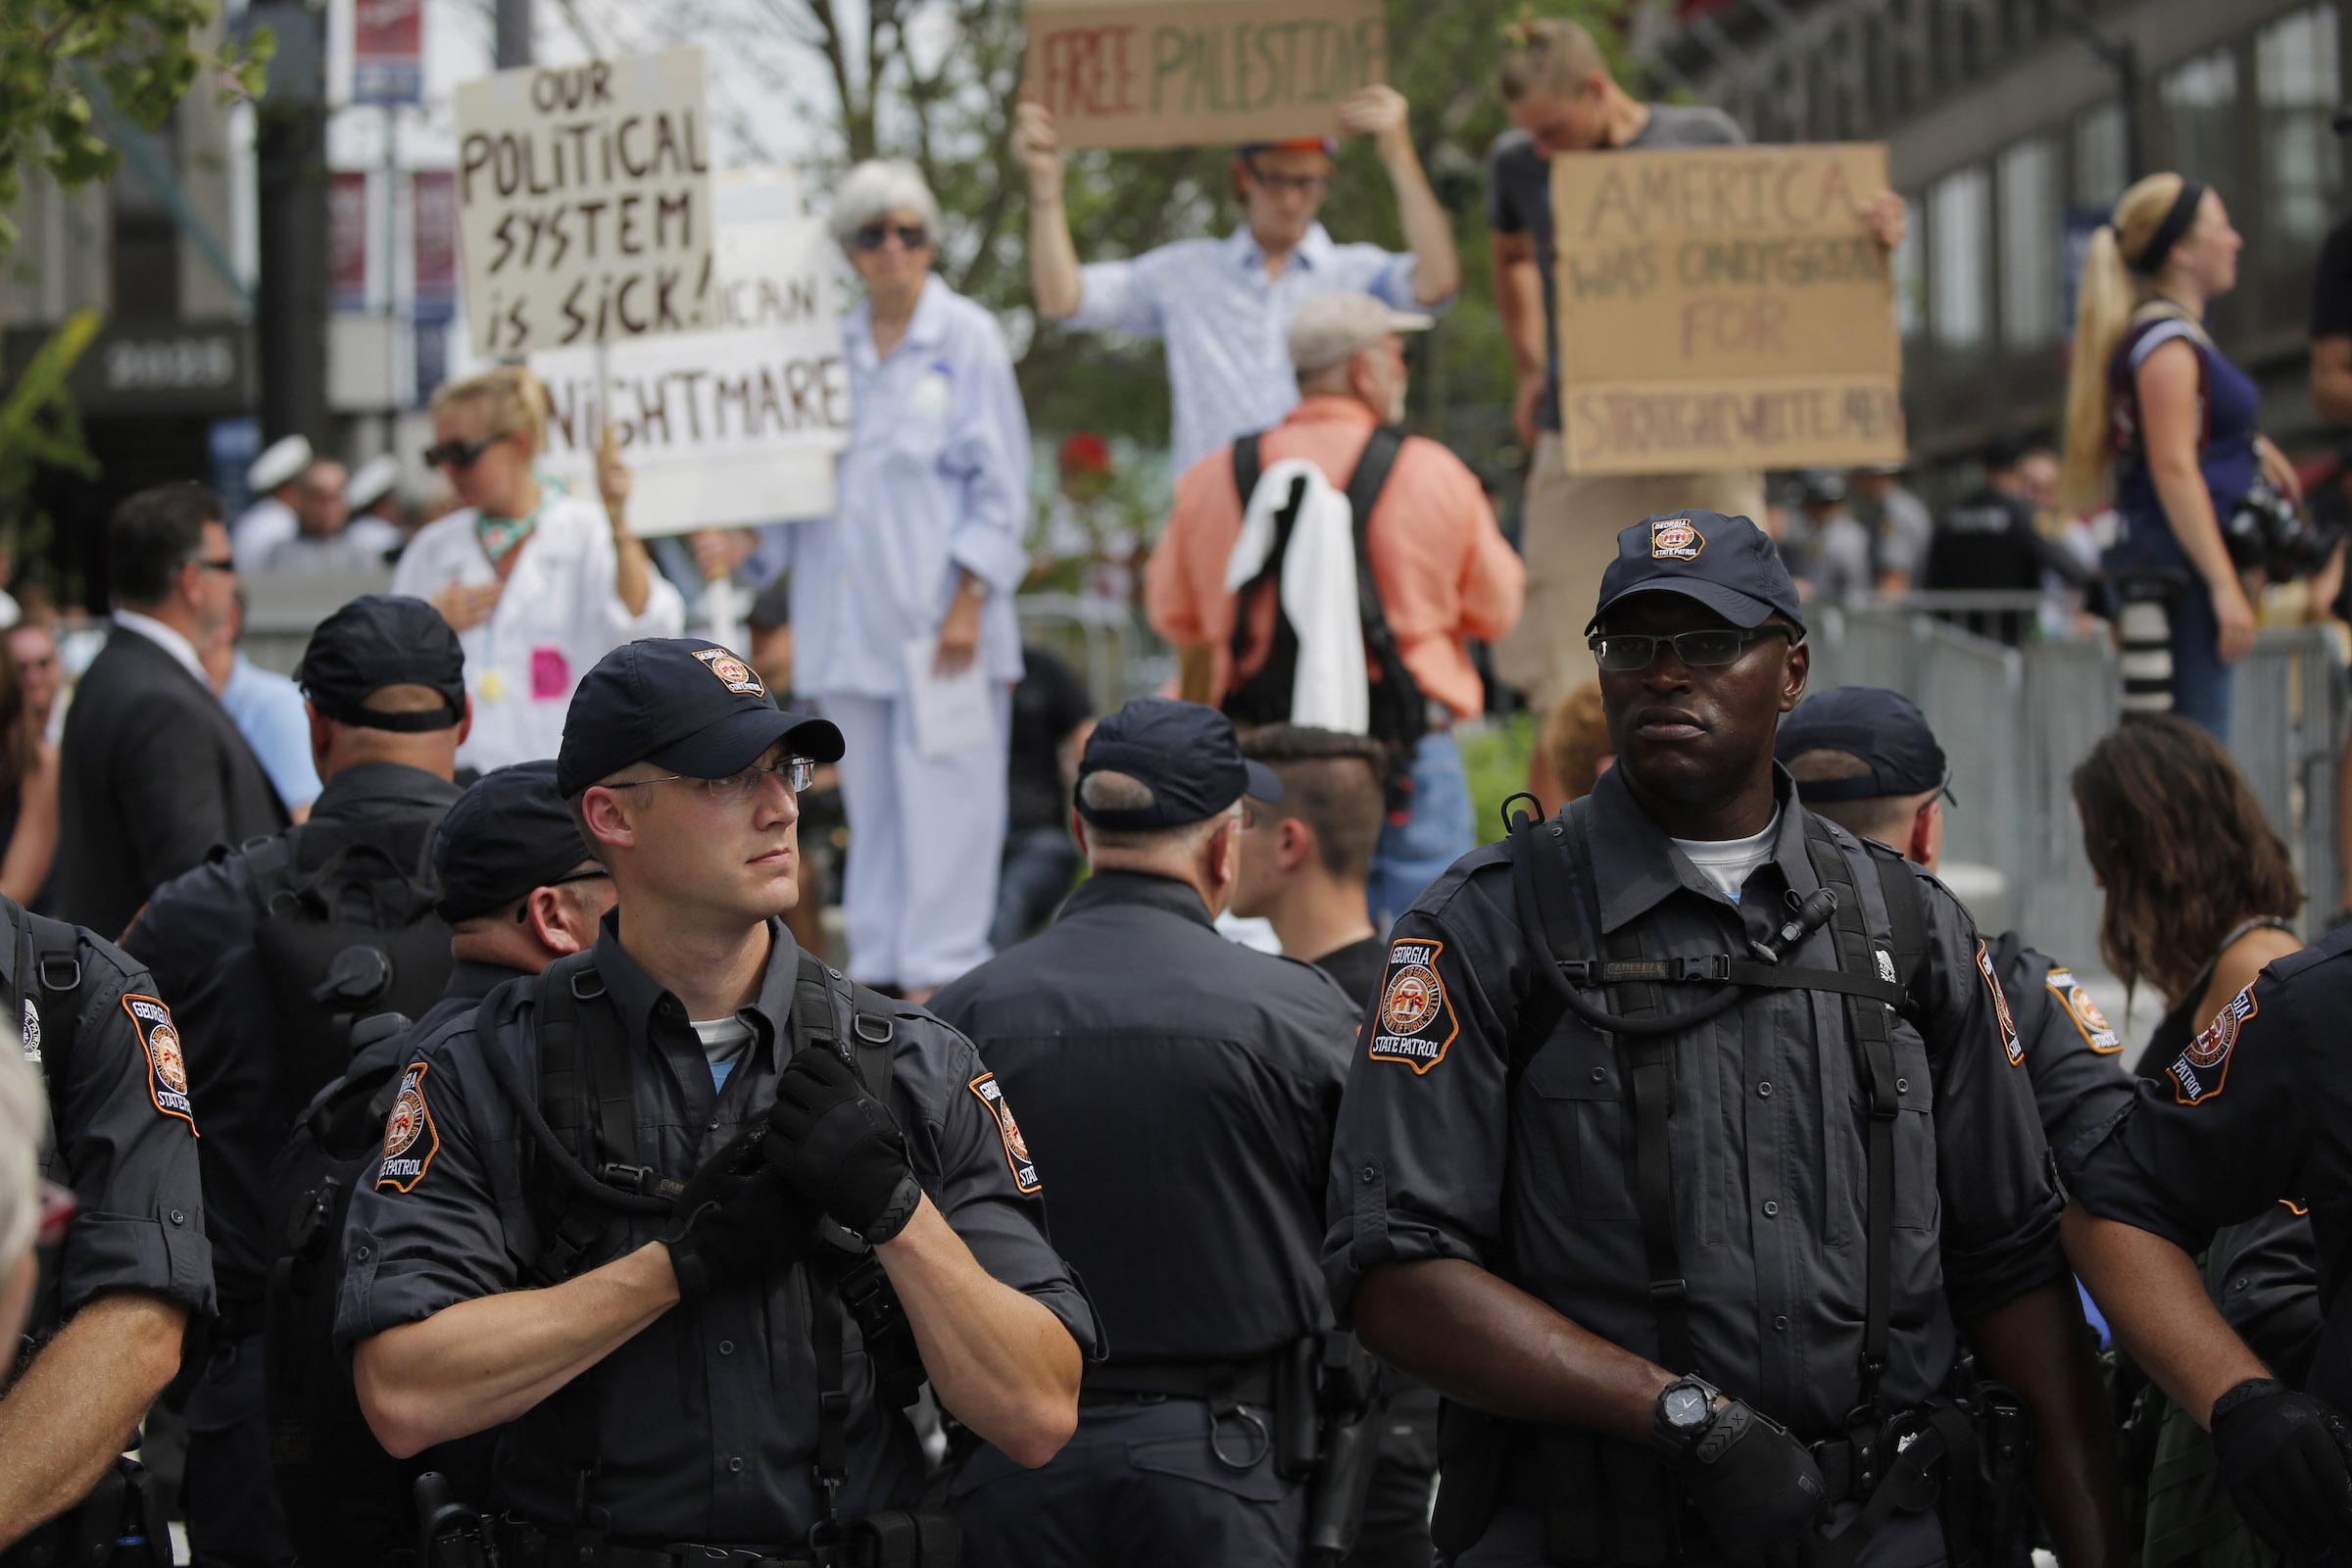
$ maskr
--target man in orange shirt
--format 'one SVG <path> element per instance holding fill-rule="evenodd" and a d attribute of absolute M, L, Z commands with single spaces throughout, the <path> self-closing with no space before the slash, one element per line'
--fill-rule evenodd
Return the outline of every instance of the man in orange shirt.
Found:
<path fill-rule="evenodd" d="M 1376 851 L 1370 882 L 1370 913 L 1382 927 L 1474 843 L 1468 782 L 1450 726 L 1484 711 L 1484 689 L 1466 643 L 1499 637 L 1519 615 L 1525 582 L 1521 563 L 1500 534 L 1482 486 L 1468 467 L 1436 441 L 1407 436 L 1371 510 L 1364 547 L 1379 604 L 1404 668 L 1428 705 L 1428 728 L 1413 745 L 1405 808 L 1393 812 Z M 1301 399 L 1283 422 L 1256 439 L 1260 472 L 1295 459 L 1314 464 L 1337 491 L 1345 488 L 1377 429 L 1402 419 L 1409 377 L 1401 333 L 1426 329 L 1430 318 L 1400 312 L 1368 295 L 1341 293 L 1302 306 L 1287 338 Z M 1233 451 L 1200 460 L 1178 479 L 1172 515 L 1147 569 L 1146 606 L 1152 627 L 1184 655 L 1207 657 L 1206 700 L 1219 705 L 1265 663 L 1276 642 L 1276 594 L 1256 593 L 1237 651 L 1234 633 L 1239 596 L 1224 585 L 1246 513 Z"/>

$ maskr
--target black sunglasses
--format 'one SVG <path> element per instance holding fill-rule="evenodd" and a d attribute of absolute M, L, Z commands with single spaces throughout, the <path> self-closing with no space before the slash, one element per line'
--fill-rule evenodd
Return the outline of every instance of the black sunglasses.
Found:
<path fill-rule="evenodd" d="M 195 557 L 190 559 L 190 564 L 197 565 L 200 569 L 227 574 L 234 574 L 236 569 L 232 557 L 215 558 Z"/>
<path fill-rule="evenodd" d="M 429 467 L 447 466 L 458 469 L 469 468 L 492 447 L 511 436 L 514 431 L 499 431 L 474 441 L 447 440 L 428 447 L 421 454 L 422 461 Z"/>
<path fill-rule="evenodd" d="M 1693 668 L 1726 666 L 1738 662 L 1752 645 L 1772 635 L 1786 636 L 1793 646 L 1802 636 L 1794 627 L 1771 623 L 1755 628 L 1706 628 L 1669 635 L 1611 633 L 1604 632 L 1589 640 L 1599 668 L 1610 672 L 1634 672 L 1647 669 L 1654 662 L 1660 646 L 1671 645 L 1684 665 Z"/>
<path fill-rule="evenodd" d="M 894 234 L 906 250 L 912 251 L 926 248 L 929 242 L 927 230 L 923 225 L 874 223 L 858 228 L 852 238 L 856 248 L 864 252 L 879 252 L 890 237 Z"/>

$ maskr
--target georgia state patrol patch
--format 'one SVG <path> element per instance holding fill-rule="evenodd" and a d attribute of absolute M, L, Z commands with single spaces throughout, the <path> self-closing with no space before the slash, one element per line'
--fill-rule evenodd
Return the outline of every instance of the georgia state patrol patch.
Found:
<path fill-rule="evenodd" d="M 1986 946 L 1981 940 L 1976 955 L 1977 965 L 1989 993 L 2004 1053 L 2012 1067 L 2024 1064 L 2025 1054 L 2006 997 L 1991 963 Z"/>
<path fill-rule="evenodd" d="M 2101 1054 L 2113 1054 L 2123 1051 L 2123 1042 L 2088 992 L 2067 969 L 2053 966 L 2046 974 L 2045 984 L 2077 1028 L 2091 1051 Z"/>
<path fill-rule="evenodd" d="M 992 1073 L 984 1073 L 966 1085 L 989 1110 L 997 1125 L 1007 1161 L 1017 1189 L 1025 1196 L 1035 1196 L 1042 1191 L 1042 1184 L 1023 1136 L 1001 1087 Z"/>
<path fill-rule="evenodd" d="M 1402 1062 L 1418 1074 L 1425 1074 L 1440 1063 L 1458 1033 L 1458 1024 L 1436 961 L 1445 945 L 1438 941 L 1404 940 L 1394 943 L 1373 1023 L 1372 1038 L 1367 1054 L 1370 1059 Z"/>
<path fill-rule="evenodd" d="M 1653 559 L 1695 561 L 1703 551 L 1705 540 L 1688 515 L 1651 520 L 1650 553 Z"/>
<path fill-rule="evenodd" d="M 2218 1012 L 2167 1070 L 2175 1085 L 2177 1103 L 2190 1106 L 2221 1094 L 2225 1086 L 2230 1060 L 2244 1026 L 2258 1013 L 2251 982 Z"/>
<path fill-rule="evenodd" d="M 422 1179 L 438 1150 L 437 1129 L 422 1087 L 431 1063 L 418 1061 L 408 1066 L 387 1118 L 383 1156 L 375 1186 L 408 1194 Z"/>
<path fill-rule="evenodd" d="M 150 1095 L 161 1113 L 182 1119 L 195 1132 L 187 1075 L 181 1042 L 168 1006 L 157 998 L 125 993 L 121 1003 L 131 1018 L 148 1062 Z"/>
<path fill-rule="evenodd" d="M 40 1017 L 31 996 L 27 994 L 22 1001 L 21 1043 L 24 1061 L 38 1066 L 43 1062 Z"/>
<path fill-rule="evenodd" d="M 769 694 L 760 676 L 739 657 L 724 649 L 714 647 L 696 651 L 692 657 L 703 662 L 731 692 L 764 698 Z"/>

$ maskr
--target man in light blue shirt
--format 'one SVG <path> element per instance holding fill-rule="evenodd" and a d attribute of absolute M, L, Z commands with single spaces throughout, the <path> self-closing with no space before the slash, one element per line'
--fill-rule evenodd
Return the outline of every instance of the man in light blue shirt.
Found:
<path fill-rule="evenodd" d="M 255 755 L 294 822 L 303 822 L 323 787 L 313 760 L 306 700 L 290 678 L 253 664 L 238 647 L 247 611 L 242 592 L 236 596 L 232 616 L 217 638 L 198 650 L 204 676 Z"/>
<path fill-rule="evenodd" d="M 1412 143 L 1406 100 L 1393 88 L 1377 84 L 1342 104 L 1341 124 L 1348 134 L 1370 134 L 1392 180 L 1410 252 L 1335 242 L 1316 220 L 1335 171 L 1331 144 L 1315 140 L 1246 145 L 1236 154 L 1231 176 L 1247 210 L 1247 222 L 1227 237 L 1177 241 L 1130 259 L 1080 266 L 1064 207 L 1061 157 L 1053 116 L 1041 102 L 1025 101 L 1018 111 L 1015 147 L 1028 171 L 1031 190 L 1030 261 L 1034 294 L 1041 315 L 1080 329 L 1119 331 L 1164 339 L 1173 405 L 1172 470 L 1178 473 L 1238 438 L 1278 424 L 1298 399 L 1286 342 L 1291 319 L 1305 300 L 1335 292 L 1368 293 L 1400 310 L 1429 310 L 1451 302 L 1460 272 L 1447 218 L 1431 189 Z"/>

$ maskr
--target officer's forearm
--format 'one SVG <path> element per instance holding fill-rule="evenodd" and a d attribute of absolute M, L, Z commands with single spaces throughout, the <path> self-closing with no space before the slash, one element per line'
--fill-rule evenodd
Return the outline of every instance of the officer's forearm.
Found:
<path fill-rule="evenodd" d="M 1424 1379 L 1449 1397 L 1505 1418 L 1576 1426 L 1634 1443 L 1648 1443 L 1657 1395 L 1676 1375 L 1585 1330 L 1527 1293 L 1465 1260 L 1430 1259 L 1375 1267 L 1357 1285 L 1353 1319 L 1364 1347 Z"/>
<path fill-rule="evenodd" d="M 2035 1495 L 2061 1560 L 2071 1568 L 2119 1567 L 2130 1558 L 2117 1488 L 2113 1426 L 2091 1353 L 2091 1339 L 2071 1282 L 2063 1279 L 2037 1289 L 1970 1323 L 1969 1332 L 1990 1375 L 2017 1392 L 2029 1410 L 2037 1442 L 2033 1478 Z"/>
<path fill-rule="evenodd" d="M 2229 1326 L 2212 1302 L 2194 1262 L 2177 1245 L 2124 1223 L 2094 1218 L 2078 1204 L 2070 1204 L 2063 1223 L 2066 1251 L 2125 1348 L 2164 1393 L 2202 1426 L 2209 1426 L 2212 1404 L 2224 1393 L 2247 1380 L 2272 1374 Z"/>
<path fill-rule="evenodd" d="M 130 1441 L 134 1428 L 177 1370 L 187 1312 L 176 1304 L 145 1293 L 125 1292 L 100 1296 L 83 1306 L 39 1354 L 0 1404 L 0 1549 L 84 1498 Z"/>
<path fill-rule="evenodd" d="M 353 1365 L 356 1390 L 370 1428 L 385 1448 L 398 1458 L 517 1419 L 647 1327 L 680 1298 L 667 1249 L 656 1242 L 556 1287 L 507 1293 L 454 1304 L 424 1319 L 385 1331 L 358 1345 Z"/>
<path fill-rule="evenodd" d="M 925 1369 L 941 1403 L 967 1427 L 1019 1463 L 1036 1468 L 1050 1460 L 1075 1431 L 1082 1357 L 1068 1330 L 1047 1307 L 990 1276 L 926 1197 L 903 1233 L 875 1250 L 908 1317 Z"/>

